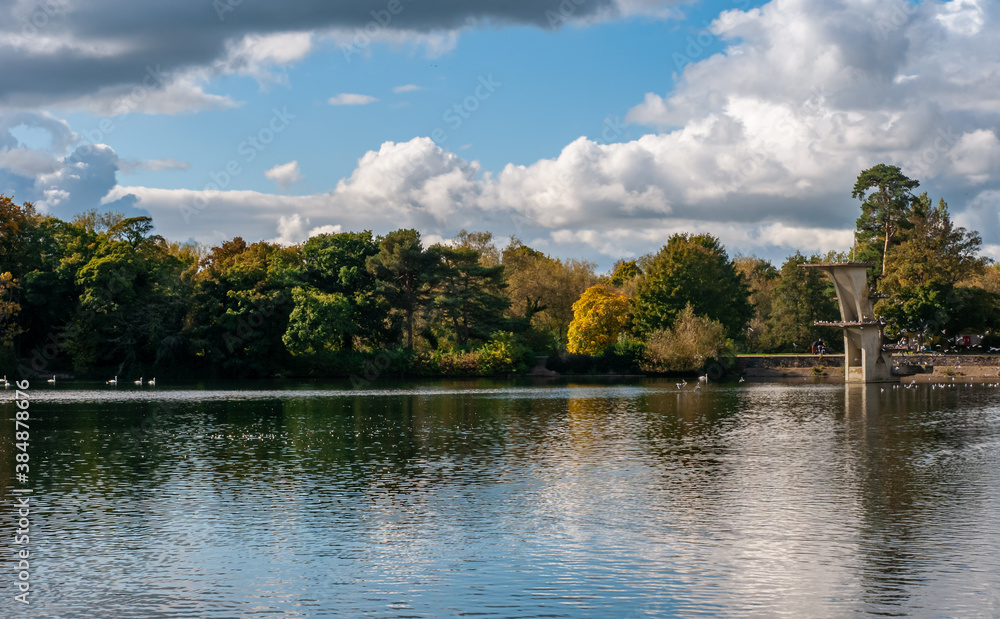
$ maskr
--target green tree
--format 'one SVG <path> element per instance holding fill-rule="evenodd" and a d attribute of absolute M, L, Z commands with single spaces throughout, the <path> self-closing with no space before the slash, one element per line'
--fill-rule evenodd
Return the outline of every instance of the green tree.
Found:
<path fill-rule="evenodd" d="M 657 330 L 669 328 L 686 305 L 690 304 L 695 313 L 720 322 L 726 329 L 727 336 L 735 340 L 742 340 L 747 326 L 754 314 L 749 301 L 750 291 L 716 237 L 705 234 L 699 235 L 675 234 L 660 251 L 647 260 L 637 285 L 634 314 L 637 331 L 644 336 Z"/>
<path fill-rule="evenodd" d="M 891 240 L 902 230 L 910 227 L 908 217 L 915 199 L 910 190 L 919 186 L 919 182 L 903 175 L 899 167 L 883 164 L 879 164 L 862 172 L 858 177 L 852 192 L 852 197 L 860 200 L 862 211 L 857 221 L 858 238 L 862 245 L 864 254 L 876 253 L 882 265 L 881 274 L 885 273 L 887 256 L 889 252 Z M 877 238 L 883 239 L 881 251 L 877 249 Z"/>
<path fill-rule="evenodd" d="M 631 304 L 627 297 L 606 285 L 598 284 L 587 289 L 573 305 L 574 317 L 568 328 L 568 352 L 580 354 L 597 355 L 602 353 L 610 346 L 614 344 L 625 331 L 629 323 Z"/>
<path fill-rule="evenodd" d="M 355 338 L 360 338 L 372 347 L 382 347 L 395 340 L 399 333 L 390 328 L 386 319 L 390 308 L 385 298 L 379 291 L 379 283 L 373 272 L 368 270 L 367 265 L 369 259 L 379 254 L 379 245 L 373 238 L 370 230 L 358 233 L 321 234 L 308 239 L 302 247 L 306 281 L 320 292 L 341 295 L 350 309 L 350 317 L 355 329 L 342 329 L 338 331 L 341 341 L 334 344 L 337 349 L 353 350 Z"/>
<path fill-rule="evenodd" d="M 822 262 L 818 256 L 807 258 L 797 252 L 783 263 L 772 297 L 771 312 L 760 340 L 761 350 L 772 352 L 805 352 L 811 342 L 821 338 L 827 339 L 837 348 L 837 333 L 829 327 L 814 327 L 815 321 L 837 321 L 840 316 L 835 294 L 827 275 L 815 269 L 799 268 L 801 264 Z"/>
<path fill-rule="evenodd" d="M 242 238 L 238 237 L 211 249 L 204 259 L 195 281 L 194 297 L 185 336 L 189 338 L 192 353 L 214 370 L 237 376 L 268 376 L 288 366 L 291 360 L 283 340 L 293 306 L 291 290 L 303 282 L 303 261 L 299 247 L 284 248 L 264 241 L 248 245 Z"/>
<path fill-rule="evenodd" d="M 406 335 L 406 348 L 413 350 L 415 317 L 428 301 L 433 282 L 435 256 L 426 252 L 421 243 L 419 232 L 412 229 L 401 229 L 389 233 L 379 240 L 379 253 L 367 259 L 367 269 L 380 280 L 382 292 L 395 312 L 401 315 Z"/>
<path fill-rule="evenodd" d="M 190 290 L 181 275 L 191 266 L 172 252 L 168 243 L 152 233 L 152 221 L 149 217 L 122 218 L 97 237 L 96 248 L 92 257 L 77 270 L 75 283 L 79 292 L 80 309 L 77 313 L 72 337 L 67 342 L 75 367 L 82 372 L 94 367 L 116 367 L 123 370 L 142 372 L 142 368 L 175 363 L 184 352 L 184 346 L 176 336 L 181 329 Z"/>
<path fill-rule="evenodd" d="M 979 234 L 954 225 L 944 199 L 935 207 L 925 192 L 915 202 L 910 216 L 908 229 L 901 234 L 901 241 L 888 256 L 885 272 L 879 283 L 879 291 L 888 297 L 876 303 L 875 312 L 889 323 L 887 330 L 893 337 L 901 332 L 956 332 L 963 329 L 983 330 L 989 326 L 991 313 L 983 306 L 997 306 L 997 298 L 984 290 L 984 294 L 973 291 L 971 286 L 960 286 L 961 282 L 972 280 L 986 269 L 987 261 L 978 255 L 982 242 Z"/>
<path fill-rule="evenodd" d="M 294 287 L 291 292 L 293 307 L 290 313 L 287 327 L 282 339 L 289 351 L 295 354 L 314 354 L 329 350 L 336 350 L 351 340 L 359 325 L 353 320 L 355 311 L 348 297 L 340 293 L 324 293 L 312 288 Z"/>
<path fill-rule="evenodd" d="M 503 314 L 510 306 L 510 302 L 503 292 L 506 287 L 504 280 L 504 269 L 502 265 L 486 266 L 482 264 L 480 251 L 472 247 L 462 247 L 454 248 L 436 245 L 428 252 L 436 258 L 438 272 L 434 278 L 436 284 L 434 288 L 433 305 L 450 327 L 455 343 L 459 346 L 465 346 L 471 339 L 488 340 L 493 332 L 503 329 L 506 325 Z"/>
<path fill-rule="evenodd" d="M 631 281 L 638 277 L 642 272 L 637 260 L 620 260 L 615 263 L 614 268 L 608 282 L 613 286 L 620 288 L 626 285 Z"/>
<path fill-rule="evenodd" d="M 748 257 L 738 256 L 734 261 L 734 265 L 750 288 L 750 302 L 754 309 L 754 315 L 749 324 L 747 336 L 747 349 L 751 351 L 759 351 L 762 338 L 771 315 L 775 288 L 779 280 L 779 271 L 767 260 L 752 256 Z"/>

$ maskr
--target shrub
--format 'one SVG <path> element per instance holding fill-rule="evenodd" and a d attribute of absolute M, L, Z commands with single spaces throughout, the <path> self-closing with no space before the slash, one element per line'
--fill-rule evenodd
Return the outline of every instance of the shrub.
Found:
<path fill-rule="evenodd" d="M 491 339 L 479 351 L 479 366 L 480 374 L 486 375 L 524 371 L 530 368 L 534 361 L 531 349 L 517 340 L 513 333 L 498 331 L 492 334 Z"/>
<path fill-rule="evenodd" d="M 726 338 L 723 324 L 705 317 L 695 315 L 691 305 L 687 305 L 677 318 L 671 329 L 653 331 L 646 344 L 644 370 L 656 372 L 685 371 L 695 371 L 704 368 L 708 362 L 714 359 L 731 358 L 735 353 L 732 341 Z"/>
<path fill-rule="evenodd" d="M 530 367 L 534 360 L 531 350 L 516 339 L 512 333 L 498 331 L 491 336 L 490 340 L 478 349 L 458 350 L 444 352 L 440 351 L 419 354 L 412 359 L 411 372 L 426 376 L 486 376 L 525 371 Z"/>

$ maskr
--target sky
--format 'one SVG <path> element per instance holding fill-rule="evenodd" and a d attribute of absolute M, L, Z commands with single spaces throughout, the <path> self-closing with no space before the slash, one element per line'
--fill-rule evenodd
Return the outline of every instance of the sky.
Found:
<path fill-rule="evenodd" d="M 1000 259 L 1000 36 L 1000 3 L 986 0 L 770 0 L 355 0 L 178 0 L 158 4 L 117 0 L 7 0 L 0 8 L 0 192 L 63 219 L 94 208 L 152 217 L 158 233 L 172 240 L 217 244 L 234 236 L 292 244 L 326 232 L 417 228 L 427 244 L 452 238 L 459 230 L 492 231 L 502 246 L 511 234 L 549 255 L 589 259 L 606 271 L 618 260 L 656 251 L 676 232 L 711 233 L 722 240 L 730 254 L 757 255 L 779 262 L 790 254 L 849 250 L 860 207 L 850 192 L 860 171 L 882 162 L 898 166 L 935 200 L 945 198 L 957 223 L 982 233 L 984 254 Z"/>

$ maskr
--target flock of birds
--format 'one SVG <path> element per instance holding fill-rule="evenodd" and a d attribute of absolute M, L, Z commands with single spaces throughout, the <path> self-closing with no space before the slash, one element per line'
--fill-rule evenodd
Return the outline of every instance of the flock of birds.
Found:
<path fill-rule="evenodd" d="M 696 385 L 693 390 L 698 390 L 702 387 L 700 383 L 708 383 L 708 375 L 702 375 L 698 377 L 699 384 Z M 681 390 L 688 385 L 688 382 L 682 378 L 682 382 L 676 383 L 677 390 Z M 741 383 L 745 382 L 745 378 L 740 377 L 738 382 Z"/>
<path fill-rule="evenodd" d="M 952 377 L 952 383 L 931 383 L 931 389 L 940 389 L 955 388 L 964 383 L 968 387 L 972 387 L 975 383 L 972 381 L 959 383 L 955 383 L 955 378 Z M 893 385 L 890 389 L 898 389 L 902 386 L 906 389 L 911 389 L 916 385 L 916 381 L 911 381 L 910 383 L 903 385 Z M 996 388 L 1000 387 L 1000 383 L 982 383 L 983 386 L 991 388 Z M 885 393 L 886 389 L 884 387 L 879 389 L 881 393 Z"/>
<path fill-rule="evenodd" d="M 117 374 L 114 378 L 106 381 L 106 384 L 116 386 L 120 383 L 119 382 Z M 154 386 L 156 385 L 156 381 L 155 377 L 150 380 L 144 382 L 147 385 Z M 133 381 L 134 384 L 140 386 L 144 384 L 142 376 L 137 380 Z"/>
<path fill-rule="evenodd" d="M 143 385 L 156 386 L 156 379 L 155 377 L 144 382 L 141 376 L 138 380 L 132 381 L 135 385 Z M 0 378 L 0 384 L 4 388 L 8 388 L 13 384 L 7 378 L 5 374 L 1 380 Z M 119 383 L 117 375 L 114 378 L 106 381 L 106 384 L 115 386 Z M 54 374 L 51 378 L 46 380 L 47 383 L 52 384 L 56 384 L 56 377 Z"/>

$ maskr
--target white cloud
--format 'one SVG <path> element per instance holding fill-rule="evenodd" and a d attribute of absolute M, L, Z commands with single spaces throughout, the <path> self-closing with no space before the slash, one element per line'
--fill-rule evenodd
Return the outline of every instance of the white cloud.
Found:
<path fill-rule="evenodd" d="M 234 73 L 254 77 L 262 85 L 273 83 L 287 84 L 287 77 L 283 69 L 305 58 L 314 51 L 314 35 L 309 32 L 289 32 L 266 35 L 249 34 L 236 41 L 229 41 L 226 46 L 226 56 L 216 65 L 216 69 L 226 73 Z"/>
<path fill-rule="evenodd" d="M 277 227 L 278 236 L 269 240 L 269 242 L 280 244 L 285 246 L 300 243 L 309 237 L 307 230 L 309 223 L 309 218 L 305 218 L 298 214 L 294 214 L 289 216 L 280 215 Z"/>
<path fill-rule="evenodd" d="M 407 84 L 399 86 L 393 88 L 393 92 L 397 94 L 422 90 L 420 86 L 413 84 Z"/>
<path fill-rule="evenodd" d="M 343 93 L 333 96 L 328 99 L 327 103 L 334 106 L 350 106 L 367 105 L 378 101 L 378 99 L 372 96 L 362 94 L 346 93 Z"/>
<path fill-rule="evenodd" d="M 979 184 L 985 182 L 995 176 L 1000 167 L 1000 142 L 993 130 L 979 129 L 972 132 L 963 134 L 948 154 L 951 161 L 951 173 L 965 176 L 970 183 Z"/>
<path fill-rule="evenodd" d="M 278 184 L 282 189 L 286 189 L 291 185 L 305 177 L 301 174 L 297 160 L 294 160 L 288 163 L 278 165 L 266 171 L 264 176 Z"/>
<path fill-rule="evenodd" d="M 966 36 L 973 36 L 980 32 L 985 22 L 983 10 L 978 0 L 952 0 L 942 4 L 940 11 L 936 16 L 937 20 L 952 32 Z"/>
<path fill-rule="evenodd" d="M 145 160 L 125 160 L 119 159 L 118 164 L 119 171 L 123 174 L 130 174 L 140 170 L 154 171 L 175 170 L 187 170 L 191 167 L 189 162 L 168 158 Z"/>
<path fill-rule="evenodd" d="M 171 115 L 210 110 L 223 110 L 237 108 L 242 104 L 227 95 L 219 95 L 206 92 L 205 88 L 210 78 L 207 71 L 191 71 L 175 75 L 159 73 L 156 67 L 147 67 L 147 75 L 156 76 L 145 85 L 130 86 L 122 85 L 101 88 L 89 94 L 60 101 L 54 107 L 69 111 L 83 111 L 97 116 L 114 117 L 135 113 L 158 115 Z M 23 105 L 32 104 L 31 99 L 18 102 Z"/>
<path fill-rule="evenodd" d="M 311 229 L 308 233 L 308 238 L 324 234 L 339 234 L 342 230 L 342 226 L 338 225 L 323 225 Z"/>
<path fill-rule="evenodd" d="M 462 227 L 535 239 L 549 251 L 613 257 L 654 251 L 673 231 L 716 233 L 732 251 L 780 254 L 848 249 L 858 207 L 849 192 L 859 171 L 880 162 L 899 165 L 935 197 L 944 196 L 961 224 L 981 230 L 988 245 L 1000 245 L 1000 143 L 997 111 L 1000 107 L 1000 43 L 995 14 L 968 0 L 912 5 L 905 0 L 844 0 L 832 4 L 807 0 L 774 0 L 757 9 L 724 11 L 702 34 L 709 44 L 722 40 L 724 51 L 710 56 L 694 46 L 676 60 L 679 77 L 672 93 L 646 95 L 627 118 L 661 130 L 631 141 L 617 142 L 624 129 L 597 141 L 579 137 L 552 157 L 491 172 L 422 138 L 386 143 L 362 156 L 353 172 L 327 194 L 291 197 L 244 191 L 202 192 L 119 186 L 105 200 L 137 197 L 137 206 L 153 213 L 162 235 L 211 241 L 237 234 L 263 239 L 275 235 L 283 242 L 297 242 L 328 226 L 351 230 L 416 227 L 430 238 L 449 238 Z M 69 174 L 44 187 L 54 201 L 67 199 Z M 371 104 L 375 97 L 345 93 L 330 100 L 342 104 Z M 669 9 L 668 3 L 634 1 L 628 11 Z M 10 155 L 27 167 L 29 153 Z"/>
<path fill-rule="evenodd" d="M 11 149 L 0 149 L 0 168 L 18 176 L 30 178 L 52 173 L 60 167 L 57 159 L 42 151 L 30 149 L 23 147 L 18 147 Z"/>

